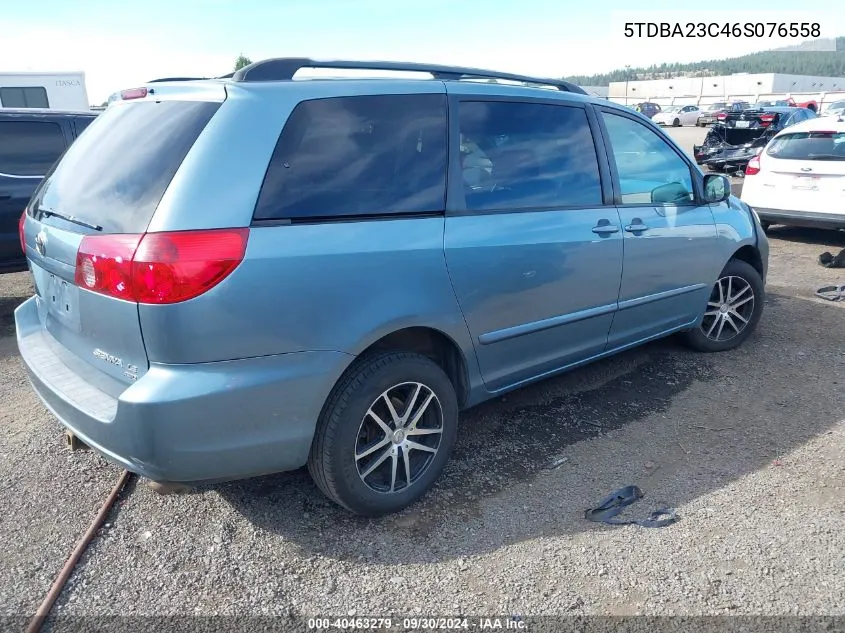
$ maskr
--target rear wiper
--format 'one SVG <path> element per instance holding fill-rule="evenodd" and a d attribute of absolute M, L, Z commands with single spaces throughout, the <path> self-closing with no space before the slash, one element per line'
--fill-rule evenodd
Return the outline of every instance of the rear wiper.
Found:
<path fill-rule="evenodd" d="M 104 227 L 97 225 L 91 224 L 73 216 L 56 212 L 55 210 L 39 207 L 36 212 L 45 217 L 51 217 L 49 216 L 57 217 L 75 224 L 98 231 L 102 231 Z"/>
<path fill-rule="evenodd" d="M 807 160 L 845 160 L 845 155 L 837 154 L 813 154 L 806 157 Z"/>

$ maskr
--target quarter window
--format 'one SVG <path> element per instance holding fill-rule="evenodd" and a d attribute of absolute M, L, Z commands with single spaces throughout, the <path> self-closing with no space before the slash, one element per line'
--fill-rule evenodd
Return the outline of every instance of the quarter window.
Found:
<path fill-rule="evenodd" d="M 607 129 L 620 183 L 622 204 L 682 204 L 689 203 L 695 198 L 690 167 L 665 141 L 645 125 L 623 116 L 602 112 Z"/>
<path fill-rule="evenodd" d="M 255 220 L 278 219 L 313 219 L 443 211 L 445 204 L 447 149 L 446 95 L 381 95 L 320 99 L 301 102 L 293 111 L 283 129 L 270 162 L 254 214 Z"/>
<path fill-rule="evenodd" d="M 49 103 L 45 87 L 5 87 L 0 89 L 0 105 L 7 108 L 49 108 Z"/>
<path fill-rule="evenodd" d="M 54 123 L 38 121 L 2 121 L 0 125 L 0 173 L 22 176 L 44 176 L 65 150 L 65 140 L 60 126 Z"/>
<path fill-rule="evenodd" d="M 465 102 L 460 104 L 460 156 L 466 207 L 468 211 L 509 210 L 579 206 L 595 206 L 603 203 L 596 151 L 585 110 L 575 107 L 530 103 L 500 102 Z"/>

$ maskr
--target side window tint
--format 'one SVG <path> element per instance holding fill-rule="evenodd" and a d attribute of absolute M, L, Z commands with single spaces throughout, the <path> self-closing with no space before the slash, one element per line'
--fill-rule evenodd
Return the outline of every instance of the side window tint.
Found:
<path fill-rule="evenodd" d="M 445 207 L 447 148 L 446 95 L 382 95 L 319 99 L 301 102 L 291 114 L 283 129 L 270 162 L 254 214 L 255 219 L 300 219 L 442 211 Z"/>
<path fill-rule="evenodd" d="M 558 105 L 505 102 L 462 102 L 459 114 L 461 141 L 460 152 L 466 208 L 471 211 L 494 210 L 509 210 L 572 206 L 594 206 L 602 204 L 601 184 L 595 147 L 585 110 L 580 108 Z"/>
<path fill-rule="evenodd" d="M 0 173 L 23 176 L 44 176 L 65 150 L 65 141 L 60 126 L 54 123 L 38 121 L 2 121 L 0 125 Z"/>
<path fill-rule="evenodd" d="M 689 165 L 662 139 L 653 131 L 640 123 L 619 115 L 602 113 L 608 132 L 619 177 L 623 204 L 686 204 L 694 199 L 691 171 Z"/>
<path fill-rule="evenodd" d="M 49 103 L 45 87 L 5 87 L 0 89 L 0 105 L 9 108 L 49 108 Z"/>

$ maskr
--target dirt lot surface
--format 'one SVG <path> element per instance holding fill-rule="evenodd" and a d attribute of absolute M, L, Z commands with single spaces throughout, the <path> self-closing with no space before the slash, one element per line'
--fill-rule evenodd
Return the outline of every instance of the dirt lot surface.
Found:
<path fill-rule="evenodd" d="M 434 492 L 403 514 L 375 521 L 353 518 L 324 499 L 303 471 L 201 489 L 188 494 L 157 496 L 140 481 L 129 486 L 59 599 L 58 614 L 306 614 L 310 615 L 465 614 L 845 614 L 843 526 L 845 501 L 845 303 L 831 303 L 812 297 L 817 286 L 845 282 L 845 272 L 821 268 L 815 260 L 822 251 L 845 248 L 845 233 L 773 229 L 767 306 L 758 332 L 737 352 L 699 356 L 668 339 L 519 391 L 465 413 L 451 464 Z M 27 274 L 0 275 L 0 536 L 6 544 L 0 562 L 0 615 L 31 615 L 118 476 L 120 470 L 89 451 L 72 453 L 63 445 L 61 428 L 29 389 L 13 338 L 12 309 L 32 293 Z M 675 506 L 682 520 L 668 528 L 610 527 L 585 522 L 583 512 L 616 487 L 637 483 L 647 495 L 630 513 L 641 517 L 662 502 Z M 700 130 L 672 130 L 687 144 Z"/>

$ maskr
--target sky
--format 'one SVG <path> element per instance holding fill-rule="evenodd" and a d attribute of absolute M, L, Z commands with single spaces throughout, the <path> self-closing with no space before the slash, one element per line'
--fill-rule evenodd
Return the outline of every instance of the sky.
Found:
<path fill-rule="evenodd" d="M 333 59 L 382 59 L 463 65 L 541 76 L 589 74 L 631 66 L 729 57 L 800 42 L 776 38 L 686 39 L 625 39 L 624 22 L 686 22 L 807 21 L 820 23 L 823 38 L 845 35 L 845 13 L 823 9 L 795 10 L 795 0 L 765 0 L 766 12 L 697 9 L 693 13 L 678 10 L 689 3 L 650 0 L 643 10 L 633 9 L 630 0 L 586 2 L 575 0 L 109 0 L 39 0 L 35 2 L 0 0 L 3 27 L 0 37 L 0 71 L 84 71 L 90 103 L 101 103 L 113 92 L 162 76 L 211 76 L 231 72 L 236 57 L 242 53 L 253 60 L 287 56 Z"/>

